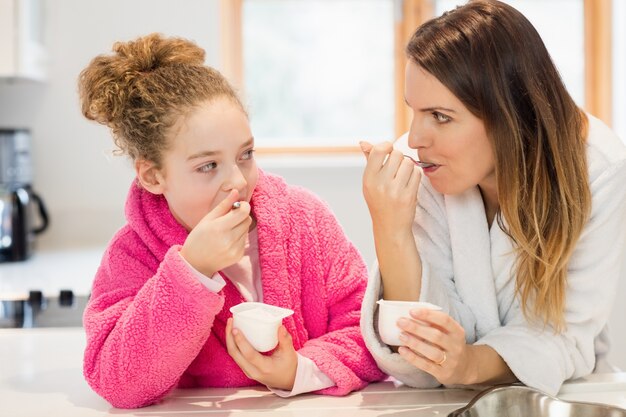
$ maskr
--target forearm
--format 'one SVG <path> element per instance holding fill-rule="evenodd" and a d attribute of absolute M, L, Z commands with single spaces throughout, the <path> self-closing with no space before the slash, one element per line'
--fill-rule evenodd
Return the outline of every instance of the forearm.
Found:
<path fill-rule="evenodd" d="M 167 252 L 156 275 L 148 280 L 135 294 L 131 287 L 126 297 L 112 301 L 112 293 L 124 291 L 122 273 L 117 267 L 112 270 L 119 276 L 120 288 L 101 286 L 100 282 L 108 283 L 111 279 L 102 272 L 96 278 L 95 290 L 85 312 L 84 323 L 87 339 L 84 361 L 84 373 L 87 380 L 98 393 L 117 407 L 128 408 L 143 406 L 155 401 L 174 385 L 205 343 L 211 330 L 214 316 L 223 308 L 223 297 L 204 288 L 192 275 L 174 247 Z M 180 334 L 186 334 L 185 343 L 180 343 Z M 145 374 L 156 375 L 146 380 Z M 103 267 L 100 271 L 109 271 Z"/>
<path fill-rule="evenodd" d="M 360 329 L 357 325 L 333 331 L 314 339 L 307 341 L 303 347 L 298 350 L 299 354 L 313 360 L 317 365 L 319 370 L 328 376 L 334 384 L 324 389 L 323 394 L 332 395 L 344 395 L 352 391 L 363 388 L 368 383 L 378 381 L 386 377 L 377 366 L 364 343 Z"/>
<path fill-rule="evenodd" d="M 421 285 L 422 265 L 411 231 L 402 234 L 379 230 L 374 226 L 375 247 L 382 279 L 383 298 L 387 300 L 412 301 L 418 300 L 420 296 Z"/>
<path fill-rule="evenodd" d="M 487 345 L 468 345 L 469 353 L 468 364 L 470 368 L 468 374 L 466 384 L 494 384 L 515 382 L 517 379 L 502 357 L 491 347 Z"/>

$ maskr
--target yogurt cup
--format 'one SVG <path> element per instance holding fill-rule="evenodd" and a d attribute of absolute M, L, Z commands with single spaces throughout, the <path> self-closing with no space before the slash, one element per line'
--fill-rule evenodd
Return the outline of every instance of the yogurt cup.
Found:
<path fill-rule="evenodd" d="M 266 352 L 275 348 L 278 343 L 278 329 L 282 322 L 282 319 L 290 316 L 294 313 L 292 310 L 258 302 L 244 302 L 230 308 L 230 311 L 233 315 L 233 327 L 241 331 L 252 346 L 259 352 Z"/>
<path fill-rule="evenodd" d="M 397 321 L 402 317 L 416 321 L 410 317 L 410 310 L 417 309 L 441 310 L 441 307 L 425 302 L 381 300 L 376 301 L 379 306 L 378 317 L 378 331 L 382 341 L 387 345 L 398 346 L 403 345 L 399 338 L 402 331 L 397 325 Z"/>

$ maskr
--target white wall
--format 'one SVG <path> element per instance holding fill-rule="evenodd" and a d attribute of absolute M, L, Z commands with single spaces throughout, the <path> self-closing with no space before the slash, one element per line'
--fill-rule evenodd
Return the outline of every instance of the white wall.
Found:
<path fill-rule="evenodd" d="M 207 50 L 207 62 L 211 65 L 218 65 L 218 0 L 187 0 L 183 3 L 165 0 L 118 0 L 96 1 L 70 0 L 59 1 L 45 0 L 44 35 L 49 56 L 49 80 L 44 84 L 0 84 L 0 127 L 22 126 L 32 128 L 35 169 L 35 186 L 47 203 L 52 221 L 50 229 L 39 240 L 40 247 L 57 247 L 83 245 L 104 245 L 113 233 L 123 222 L 123 203 L 132 175 L 129 163 L 123 158 L 110 156 L 113 146 L 107 129 L 83 118 L 79 110 L 77 91 L 77 75 L 99 53 L 109 52 L 114 41 L 131 39 L 144 34 L 155 32 L 186 37 L 194 40 Z"/>
<path fill-rule="evenodd" d="M 113 144 L 107 128 L 86 120 L 80 113 L 76 85 L 78 74 L 95 55 L 109 51 L 113 42 L 153 32 L 185 37 L 194 40 L 207 51 L 207 64 L 219 67 L 219 12 L 217 0 L 187 0 L 183 3 L 165 0 L 105 1 L 68 0 L 61 2 L 46 0 L 45 5 L 45 38 L 50 59 L 48 80 L 43 84 L 25 83 L 9 84 L 0 82 L 0 127 L 28 127 L 32 129 L 35 170 L 35 186 L 47 204 L 52 221 L 50 227 L 38 240 L 39 248 L 55 248 L 91 245 L 104 246 L 116 229 L 123 224 L 123 203 L 133 175 L 130 163 L 126 158 L 112 155 Z M 280 159 L 269 161 L 268 170 L 283 174 L 293 183 L 308 186 L 330 202 L 347 231 L 368 260 L 373 259 L 369 219 L 361 194 L 360 182 L 361 166 L 352 162 L 346 167 L 329 168 L 327 162 L 317 160 L 305 162 L 309 169 L 299 169 L 303 164 L 288 157 L 286 164 Z"/>
<path fill-rule="evenodd" d="M 66 0 L 62 1 L 44 0 L 46 6 L 45 35 L 50 56 L 48 81 L 44 84 L 0 84 L 0 127 L 28 127 L 32 129 L 35 167 L 35 186 L 47 203 L 52 221 L 50 229 L 39 240 L 40 248 L 53 248 L 87 246 L 104 246 L 116 229 L 123 224 L 123 204 L 133 173 L 125 157 L 111 157 L 112 143 L 106 128 L 85 120 L 79 112 L 76 85 L 77 74 L 96 55 L 109 50 L 114 41 L 128 39 L 154 31 L 193 39 L 207 50 L 207 64 L 219 67 L 218 0 L 188 0 L 177 2 L 164 0 L 102 1 Z M 374 258 L 370 219 L 361 192 L 362 161 L 357 158 L 335 158 L 331 160 L 282 158 L 259 158 L 259 164 L 267 170 L 284 176 L 288 182 L 308 187 L 328 202 L 346 231 L 369 264 Z M 622 283 L 617 309 L 612 320 L 616 349 L 612 356 L 615 363 L 626 369 L 626 338 L 623 318 L 626 306 L 621 300 L 626 296 L 626 283 Z"/>
<path fill-rule="evenodd" d="M 282 158 L 276 157 L 258 157 L 258 164 L 264 170 L 283 176 L 290 184 L 303 186 L 313 191 L 330 205 L 346 234 L 360 251 L 369 267 L 375 259 L 375 252 L 373 243 L 371 222 L 365 201 L 362 194 L 362 174 L 365 163 L 361 154 L 349 157 L 308 157 L 286 156 Z"/>

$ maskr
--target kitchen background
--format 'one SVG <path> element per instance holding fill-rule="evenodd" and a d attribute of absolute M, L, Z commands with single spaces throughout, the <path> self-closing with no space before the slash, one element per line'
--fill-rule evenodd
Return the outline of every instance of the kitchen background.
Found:
<path fill-rule="evenodd" d="M 78 73 L 96 55 L 110 50 L 113 42 L 132 38 L 155 31 L 193 39 L 207 51 L 207 64 L 222 69 L 224 54 L 220 28 L 220 0 L 187 0 L 180 2 L 165 0 L 101 1 L 67 0 L 61 1 L 45 0 L 41 2 L 40 28 L 46 51 L 45 79 L 39 82 L 10 78 L 0 80 L 0 128 L 27 128 L 31 130 L 34 168 L 34 185 L 46 202 L 51 220 L 49 229 L 37 239 L 37 256 L 61 251 L 65 257 L 55 264 L 55 268 L 68 268 L 85 261 L 71 258 L 74 250 L 78 253 L 87 249 L 99 254 L 114 232 L 124 223 L 123 206 L 128 188 L 134 176 L 130 162 L 124 157 L 112 156 L 112 143 L 108 130 L 102 126 L 86 121 L 79 112 L 76 82 Z M 360 250 L 369 264 L 375 257 L 368 214 L 361 192 L 362 157 L 355 153 L 344 153 L 320 155 L 310 154 L 262 154 L 258 156 L 259 166 L 284 176 L 288 182 L 308 187 L 329 203 L 348 235 Z M 615 346 L 612 356 L 613 362 L 626 370 L 626 305 L 622 300 L 626 298 L 626 283 L 622 282 L 617 297 L 616 308 L 611 322 Z M 626 37 L 623 24 L 626 20 L 626 2 L 614 0 L 613 71 L 615 75 L 626 73 Z M 613 126 L 622 138 L 626 138 L 626 88 L 622 77 L 614 75 Z M 7 3 L 15 0 L 0 0 L 0 22 Z M 89 283 L 93 276 L 83 276 L 84 283 Z M 0 280 L 3 272 L 4 265 L 0 265 Z"/>

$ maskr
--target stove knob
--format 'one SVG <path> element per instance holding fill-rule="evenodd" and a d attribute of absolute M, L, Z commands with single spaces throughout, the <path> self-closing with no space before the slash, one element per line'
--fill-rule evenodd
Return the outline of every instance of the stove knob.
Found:
<path fill-rule="evenodd" d="M 70 307 L 74 305 L 74 296 L 73 291 L 69 290 L 61 290 L 59 296 L 59 302 L 60 306 L 65 307 Z"/>
<path fill-rule="evenodd" d="M 37 309 L 41 309 L 43 306 L 43 301 L 44 303 L 42 291 L 36 290 L 34 291 L 29 291 L 28 304 L 33 308 Z"/>

